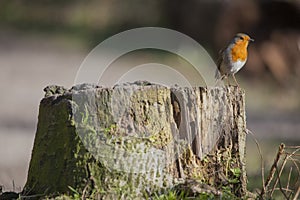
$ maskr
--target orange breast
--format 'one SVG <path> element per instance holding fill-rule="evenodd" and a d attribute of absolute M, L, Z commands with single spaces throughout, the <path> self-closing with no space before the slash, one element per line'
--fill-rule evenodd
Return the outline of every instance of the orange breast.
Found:
<path fill-rule="evenodd" d="M 232 59 L 235 63 L 238 60 L 245 61 L 247 58 L 247 50 L 248 42 L 246 41 L 238 41 L 233 47 L 231 50 L 231 53 Z"/>

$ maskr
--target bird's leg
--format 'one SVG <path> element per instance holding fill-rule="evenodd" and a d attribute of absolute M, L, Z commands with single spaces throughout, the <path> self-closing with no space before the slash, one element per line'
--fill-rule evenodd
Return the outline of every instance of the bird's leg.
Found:
<path fill-rule="evenodd" d="M 220 78 L 216 78 L 215 85 L 216 87 L 217 85 L 220 80 Z"/>
<path fill-rule="evenodd" d="M 216 79 L 215 86 L 216 87 L 217 86 L 219 81 L 220 81 L 220 79 Z"/>
<path fill-rule="evenodd" d="M 226 77 L 226 81 L 228 86 L 230 86 L 230 82 L 229 77 L 228 75 L 224 76 Z"/>
<path fill-rule="evenodd" d="M 236 84 L 236 86 L 240 87 L 239 86 L 239 84 L 238 84 L 236 79 L 233 73 L 232 76 Z"/>
<path fill-rule="evenodd" d="M 222 80 L 223 80 L 226 75 L 224 73 L 222 76 L 216 79 L 215 87 L 216 85 L 217 87 L 218 82 Z"/>

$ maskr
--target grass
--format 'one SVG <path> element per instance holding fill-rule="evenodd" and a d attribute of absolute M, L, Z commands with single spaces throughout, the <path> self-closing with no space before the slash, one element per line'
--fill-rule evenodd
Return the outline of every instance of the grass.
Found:
<path fill-rule="evenodd" d="M 280 144 L 278 149 L 270 147 L 276 145 L 280 141 L 271 141 L 262 141 L 258 144 L 269 150 L 261 155 L 253 156 L 251 157 L 261 157 L 262 159 L 266 158 L 268 160 L 263 160 L 264 164 L 263 167 L 257 167 L 258 172 L 248 177 L 249 179 L 248 189 L 254 192 L 257 188 L 261 188 L 257 191 L 258 199 L 296 199 L 300 191 L 300 172 L 299 168 L 300 158 L 300 146 L 296 146 L 297 141 L 285 142 L 290 145 L 287 146 L 282 143 Z M 182 190 L 171 189 L 162 194 L 155 194 L 148 198 L 150 199 L 159 200 L 171 200 L 182 199 L 180 200 L 191 199 L 202 200 L 219 198 L 222 199 L 241 199 L 236 197 L 231 193 L 230 188 L 222 187 L 222 195 L 218 197 L 211 193 L 207 192 L 208 193 L 190 194 L 188 191 Z M 72 197 L 74 199 L 82 199 L 79 193 L 73 190 L 74 193 Z M 232 173 L 239 176 L 240 171 L 232 168 Z M 263 170 L 264 177 L 258 179 L 260 171 Z M 248 168 L 255 167 L 250 164 L 249 159 L 247 163 Z M 273 163 L 270 158 L 273 154 Z M 249 197 L 243 197 L 246 199 Z"/>
<path fill-rule="evenodd" d="M 280 141 L 264 140 L 259 141 L 259 145 L 262 149 L 261 150 L 262 155 L 258 152 L 253 151 L 256 148 L 253 143 L 248 140 L 247 146 L 248 152 L 247 157 L 248 181 L 248 190 L 263 196 L 262 199 L 296 199 L 300 191 L 300 172 L 299 168 L 300 158 L 300 151 L 299 141 L 285 141 L 286 145 L 280 144 Z M 222 195 L 218 197 L 209 192 L 205 192 L 194 194 L 186 190 L 173 188 L 162 193 L 156 193 L 144 196 L 146 199 L 161 200 L 174 200 L 179 199 L 183 200 L 188 199 L 204 200 L 209 199 L 241 199 L 234 196 L 229 189 L 224 186 L 221 191 Z M 89 194 L 77 192 L 74 188 L 69 187 L 70 193 L 67 195 L 61 195 L 54 198 L 58 200 L 67 199 L 73 199 L 77 200 L 84 199 L 88 200 L 91 199 L 100 199 L 101 195 L 95 189 L 90 191 Z M 2 193 L 16 199 L 22 199 L 26 197 L 16 193 L 14 192 Z M 238 176 L 240 172 L 238 170 L 232 169 L 232 173 Z M 262 169 L 260 162 L 260 157 L 263 158 L 264 167 Z M 261 177 L 261 170 L 264 170 L 264 175 L 263 180 Z M 43 197 L 46 199 L 53 199 L 52 197 Z"/>

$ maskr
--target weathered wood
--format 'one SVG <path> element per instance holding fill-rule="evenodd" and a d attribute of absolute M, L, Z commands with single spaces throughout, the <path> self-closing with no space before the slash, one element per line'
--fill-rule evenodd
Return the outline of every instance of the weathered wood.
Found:
<path fill-rule="evenodd" d="M 214 88 L 169 88 L 144 82 L 139 82 L 134 84 L 121 85 L 113 88 L 104 88 L 85 84 L 76 86 L 69 90 L 55 86 L 47 87 L 45 96 L 40 105 L 38 124 L 27 181 L 23 193 L 30 194 L 58 194 L 70 192 L 68 185 L 80 192 L 90 192 L 93 188 L 104 198 L 142 198 L 171 187 L 186 180 L 194 179 L 211 186 L 218 190 L 224 186 L 228 186 L 236 196 L 246 195 L 245 150 L 245 115 L 244 92 L 236 87 Z"/>

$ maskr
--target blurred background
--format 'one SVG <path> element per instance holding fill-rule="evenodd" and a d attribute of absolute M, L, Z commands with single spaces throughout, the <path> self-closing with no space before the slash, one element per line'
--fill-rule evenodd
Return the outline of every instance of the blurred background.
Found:
<path fill-rule="evenodd" d="M 49 0 L 40 1 L 36 0 L 0 0 L 0 130 L 0 183 L 5 191 L 10 190 L 20 191 L 25 183 L 37 122 L 39 102 L 43 96 L 43 88 L 50 84 L 62 85 L 68 88 L 72 86 L 77 70 L 87 54 L 102 41 L 109 37 L 122 31 L 138 27 L 151 26 L 165 27 L 179 31 L 191 37 L 204 46 L 211 56 L 216 59 L 220 51 L 237 32 L 245 32 L 256 40 L 249 46 L 249 56 L 247 64 L 237 75 L 240 86 L 246 90 L 247 126 L 254 134 L 261 146 L 266 166 L 269 169 L 281 141 L 289 145 L 300 145 L 300 13 L 300 1 L 291 0 L 277 1 L 266 0 L 262 1 L 204 0 L 183 1 L 179 0 L 130 0 L 126 1 L 116 0 L 89 1 Z M 247 171 L 249 178 L 249 190 L 260 186 L 260 157 L 252 137 L 248 134 L 247 143 Z"/>

